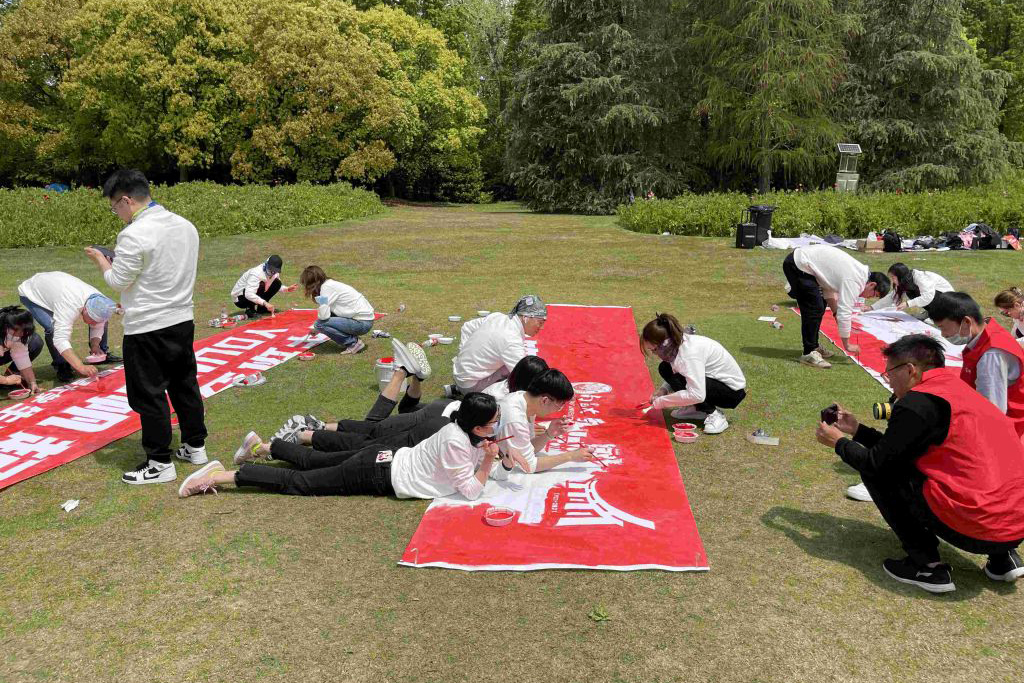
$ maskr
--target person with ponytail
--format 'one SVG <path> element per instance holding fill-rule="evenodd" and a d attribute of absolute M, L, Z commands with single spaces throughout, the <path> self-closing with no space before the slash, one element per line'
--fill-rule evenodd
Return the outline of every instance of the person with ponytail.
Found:
<path fill-rule="evenodd" d="M 317 265 L 306 266 L 300 276 L 300 283 L 303 287 L 305 296 L 317 302 L 317 320 L 313 327 L 314 331 L 324 334 L 333 341 L 343 347 L 342 354 L 355 354 L 364 350 L 366 345 L 359 337 L 371 331 L 375 317 L 375 310 L 365 296 L 351 286 L 327 277 L 326 273 Z"/>
<path fill-rule="evenodd" d="M 660 313 L 644 326 L 641 336 L 641 351 L 646 354 L 653 354 L 660 358 L 659 373 L 665 383 L 654 392 L 650 401 L 655 409 L 677 408 L 672 413 L 673 417 L 681 419 L 696 419 L 705 414 L 704 431 L 709 434 L 719 434 L 730 426 L 720 408 L 736 408 L 746 395 L 744 374 L 731 354 L 718 341 L 699 335 L 685 333 L 676 318 L 670 314 Z"/>
<path fill-rule="evenodd" d="M 1002 315 L 1008 317 L 1013 321 L 1012 336 L 1024 347 L 1024 291 L 1016 287 L 1012 287 L 997 294 L 994 301 L 995 305 L 999 308 Z"/>
<path fill-rule="evenodd" d="M 269 301 L 282 289 L 281 274 L 283 259 L 277 254 L 270 256 L 265 262 L 244 272 L 231 290 L 230 294 L 238 308 L 244 309 L 249 318 L 259 315 L 273 314 L 277 308 Z M 294 292 L 298 287 L 298 283 L 283 288 L 287 292 Z"/>
<path fill-rule="evenodd" d="M 886 271 L 893 286 L 887 295 L 870 305 L 865 304 L 864 310 L 877 310 L 894 307 L 900 310 L 907 308 L 922 308 L 930 315 L 928 308 L 932 303 L 937 293 L 954 291 L 953 286 L 943 277 L 933 272 L 910 268 L 902 263 L 895 263 Z"/>
<path fill-rule="evenodd" d="M 480 496 L 493 467 L 500 456 L 498 446 L 493 440 L 500 415 L 494 397 L 479 393 L 471 393 L 464 398 L 449 424 L 427 439 L 411 447 L 385 450 L 373 444 L 357 451 L 339 463 L 328 467 L 304 470 L 246 463 L 237 470 L 227 471 L 219 461 L 213 461 L 186 479 L 179 488 L 179 496 L 184 497 L 214 491 L 220 486 L 232 484 L 238 487 L 252 487 L 289 495 L 371 495 L 431 499 L 457 493 L 472 501 Z M 512 468 L 510 457 L 503 456 L 507 469 Z"/>
<path fill-rule="evenodd" d="M 0 308 L 0 365 L 9 364 L 6 372 L 0 376 L 0 386 L 7 386 L 11 388 L 28 388 L 34 393 L 40 392 L 32 366 L 32 361 L 40 354 L 44 345 L 43 341 L 35 331 L 33 317 L 29 311 L 16 305 Z"/>

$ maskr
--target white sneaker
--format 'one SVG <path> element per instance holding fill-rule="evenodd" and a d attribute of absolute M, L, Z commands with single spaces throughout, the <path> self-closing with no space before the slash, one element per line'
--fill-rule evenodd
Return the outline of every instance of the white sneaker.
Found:
<path fill-rule="evenodd" d="M 352 355 L 357 354 L 361 352 L 367 348 L 365 344 L 362 340 L 358 339 L 357 340 L 344 349 L 339 355 Z"/>
<path fill-rule="evenodd" d="M 217 492 L 216 486 L 210 476 L 217 472 L 222 472 L 226 471 L 223 465 L 219 461 L 214 460 L 190 475 L 182 482 L 178 492 L 179 496 L 184 498 L 193 495 L 205 493 L 212 491 Z"/>
<path fill-rule="evenodd" d="M 730 426 L 722 411 L 716 410 L 708 415 L 704 422 L 703 431 L 707 434 L 718 434 L 723 432 Z"/>
<path fill-rule="evenodd" d="M 426 381 L 432 374 L 432 369 L 426 354 L 420 345 L 410 342 L 405 345 L 409 353 L 416 361 L 422 371 L 416 375 L 420 381 Z"/>
<path fill-rule="evenodd" d="M 862 482 L 855 485 L 849 486 L 846 491 L 846 496 L 853 500 L 863 502 L 872 502 L 873 500 L 870 493 Z"/>
<path fill-rule="evenodd" d="M 255 448 L 261 444 L 262 440 L 255 431 L 250 431 L 244 438 L 241 445 L 236 451 L 233 457 L 234 464 L 239 465 L 261 459 L 261 456 L 256 454 Z"/>
<path fill-rule="evenodd" d="M 201 465 L 208 463 L 208 457 L 205 449 L 205 445 L 197 448 L 194 448 L 188 444 L 184 444 L 174 452 L 174 457 L 192 464 Z"/>
<path fill-rule="evenodd" d="M 825 361 L 819 352 L 816 350 L 804 355 L 799 358 L 799 362 L 803 364 L 818 368 L 827 369 L 832 367 L 831 363 Z"/>
<path fill-rule="evenodd" d="M 409 374 L 414 375 L 419 378 L 423 375 L 423 369 L 418 362 L 418 358 L 414 356 L 406 345 L 393 338 L 392 343 L 394 358 L 396 365 L 405 369 Z"/>
<path fill-rule="evenodd" d="M 836 354 L 834 352 L 824 347 L 819 345 L 816 350 L 820 354 L 822 358 L 827 359 L 832 357 Z"/>
<path fill-rule="evenodd" d="M 706 418 L 707 414 L 696 409 L 695 406 L 685 406 L 672 410 L 670 414 L 672 418 L 680 420 L 691 420 L 689 419 L 701 420 Z"/>
<path fill-rule="evenodd" d="M 136 485 L 147 484 L 164 483 L 176 480 L 176 470 L 173 463 L 164 463 L 148 460 L 139 464 L 134 470 L 123 473 L 122 480 L 124 483 Z"/>

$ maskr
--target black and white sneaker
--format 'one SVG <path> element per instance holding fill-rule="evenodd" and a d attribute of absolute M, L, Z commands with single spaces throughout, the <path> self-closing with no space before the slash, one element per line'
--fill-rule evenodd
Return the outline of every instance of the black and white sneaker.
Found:
<path fill-rule="evenodd" d="M 461 392 L 455 384 L 447 384 L 443 386 L 443 390 L 445 398 L 453 399 L 457 399 L 461 397 Z"/>
<path fill-rule="evenodd" d="M 173 463 L 164 463 L 148 460 L 139 464 L 136 469 L 126 472 L 122 475 L 122 482 L 129 484 L 138 485 L 170 482 L 176 480 L 176 470 Z"/>
<path fill-rule="evenodd" d="M 1024 577 L 1024 563 L 1016 550 L 1011 550 L 1001 557 L 990 556 L 990 557 L 984 568 L 985 574 L 991 579 L 997 581 L 1015 582 L 1019 578 Z"/>
<path fill-rule="evenodd" d="M 296 414 L 289 418 L 279 430 L 274 434 L 272 438 L 295 444 L 299 443 L 299 434 L 303 431 L 309 428 L 306 421 L 306 416 Z"/>
<path fill-rule="evenodd" d="M 941 563 L 933 567 L 919 567 L 908 557 L 901 560 L 887 559 L 883 562 L 883 569 L 888 576 L 902 583 L 916 586 L 930 593 L 947 593 L 956 590 L 951 577 L 951 567 L 947 564 Z"/>
<path fill-rule="evenodd" d="M 326 423 L 323 421 L 310 414 L 311 415 L 304 415 L 306 430 L 319 431 L 326 429 Z"/>
<path fill-rule="evenodd" d="M 195 448 L 187 444 L 184 444 L 174 452 L 174 457 L 192 464 L 199 465 L 206 464 L 209 460 L 204 446 Z"/>

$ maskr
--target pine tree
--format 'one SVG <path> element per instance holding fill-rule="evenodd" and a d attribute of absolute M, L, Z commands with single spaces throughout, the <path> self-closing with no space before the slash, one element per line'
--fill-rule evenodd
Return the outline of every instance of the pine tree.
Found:
<path fill-rule="evenodd" d="M 1011 140 L 1024 143 L 1024 4 L 1018 0 L 967 0 L 965 4 L 966 14 L 964 20 L 968 33 L 977 43 L 979 55 L 986 68 L 1005 71 L 1013 77 L 1002 110 L 1000 129 Z"/>
<path fill-rule="evenodd" d="M 962 0 L 924 0 L 909 3 L 901 0 L 859 0 L 864 29 L 850 42 L 852 78 L 845 87 L 852 141 L 861 143 L 865 153 L 861 166 L 862 177 L 870 185 L 883 188 L 916 190 L 992 181 L 1008 169 L 1011 147 L 998 128 L 1000 104 L 1004 99 L 1009 77 L 1005 72 L 984 69 L 961 24 Z"/>
<path fill-rule="evenodd" d="M 507 167 L 521 197 L 535 210 L 610 213 L 630 196 L 652 190 L 660 194 L 674 194 L 685 187 L 684 178 L 689 163 L 672 137 L 669 125 L 679 110 L 673 107 L 671 70 L 675 68 L 669 38 L 672 31 L 669 0 L 549 0 L 549 27 L 539 35 L 532 56 L 518 77 L 508 107 Z"/>

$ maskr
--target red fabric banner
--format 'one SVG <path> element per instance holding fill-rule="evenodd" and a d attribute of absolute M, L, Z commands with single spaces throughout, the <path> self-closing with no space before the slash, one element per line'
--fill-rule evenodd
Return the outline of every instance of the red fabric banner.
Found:
<path fill-rule="evenodd" d="M 700 570 L 709 569 L 706 558 L 661 411 L 640 412 L 636 406 L 649 399 L 654 387 L 641 355 L 631 308 L 551 305 L 547 323 L 536 340 L 535 352 L 573 380 L 577 399 L 568 406 L 565 416 L 575 424 L 563 439 L 548 444 L 547 453 L 561 453 L 584 444 L 593 447 L 601 462 L 564 464 L 549 471 L 527 475 L 515 469 L 508 481 L 489 481 L 481 498 L 471 502 L 457 495 L 433 501 L 399 562 L 414 567 L 441 567 L 468 570 L 531 570 L 548 568 Z M 506 526 L 491 526 L 483 520 L 486 509 L 504 505 L 517 511 L 514 521 Z"/>
<path fill-rule="evenodd" d="M 27 399 L 0 408 L 0 489 L 4 488 L 90 453 L 140 429 L 139 418 L 128 405 L 123 370 L 118 366 L 102 371 L 96 378 L 78 380 Z M 199 384 L 205 399 L 230 387 L 236 377 L 268 370 L 327 340 L 323 335 L 306 336 L 315 318 L 315 310 L 290 310 L 204 338 L 195 343 Z"/>

